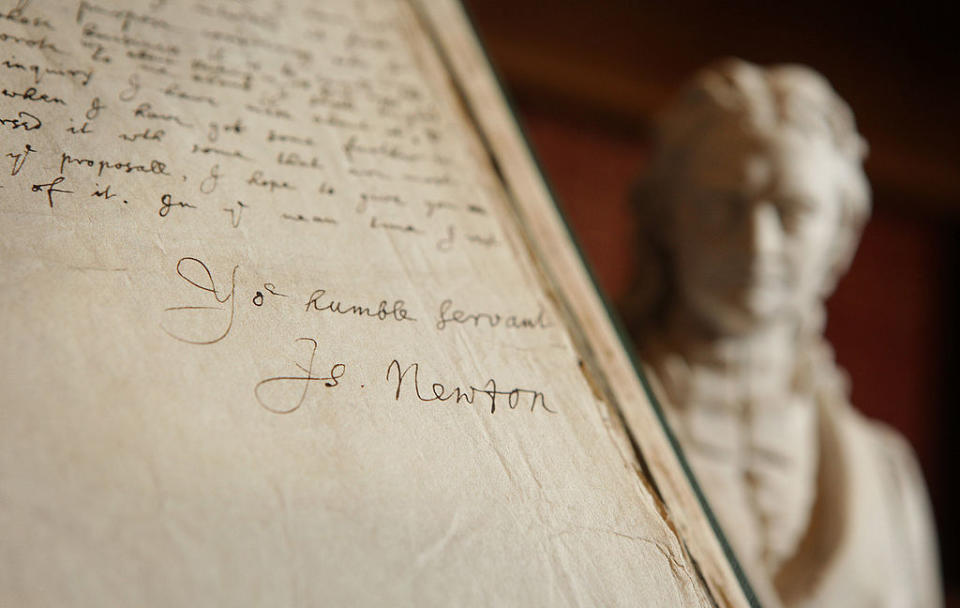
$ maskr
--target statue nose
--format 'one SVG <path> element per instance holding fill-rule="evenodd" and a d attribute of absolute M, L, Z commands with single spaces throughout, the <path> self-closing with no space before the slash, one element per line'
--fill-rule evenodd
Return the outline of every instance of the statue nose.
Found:
<path fill-rule="evenodd" d="M 783 228 L 777 211 L 772 204 L 765 202 L 758 202 L 753 207 L 748 215 L 747 222 L 748 242 L 752 253 L 759 255 L 778 253 L 783 245 Z"/>

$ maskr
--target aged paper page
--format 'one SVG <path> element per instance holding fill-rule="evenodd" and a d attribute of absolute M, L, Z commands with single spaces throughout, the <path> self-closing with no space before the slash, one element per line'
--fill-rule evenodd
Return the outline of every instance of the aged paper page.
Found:
<path fill-rule="evenodd" d="M 0 603 L 7 605 L 591 605 L 710 606 L 715 600 L 609 424 L 607 406 L 585 377 L 581 355 L 517 224 L 516 216 L 415 12 L 404 2 L 92 2 L 20 0 L 0 10 L 0 298 Z"/>
<path fill-rule="evenodd" d="M 611 427 L 624 430 L 626 449 L 632 451 L 672 524 L 677 528 L 718 603 L 732 606 L 777 605 L 775 593 L 752 586 L 723 538 L 673 439 L 661 414 L 651 403 L 651 392 L 643 385 L 621 336 L 610 317 L 594 283 L 576 250 L 570 246 L 571 236 L 519 128 L 463 10 L 457 0 L 415 0 L 437 41 L 440 52 L 460 91 L 463 102 L 487 148 L 501 172 L 503 182 L 520 220 L 520 226 L 539 266 L 553 289 L 560 309 L 573 329 L 571 335 L 594 385 L 610 406 Z"/>

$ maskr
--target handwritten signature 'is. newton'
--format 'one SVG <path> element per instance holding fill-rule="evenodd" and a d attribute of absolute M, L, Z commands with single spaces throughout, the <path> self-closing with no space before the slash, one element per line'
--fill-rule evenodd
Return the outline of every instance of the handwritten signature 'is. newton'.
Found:
<path fill-rule="evenodd" d="M 437 381 L 426 383 L 420 379 L 420 363 L 414 362 L 403 368 L 397 359 L 393 359 L 387 367 L 384 379 L 395 401 L 400 401 L 402 395 L 421 404 L 487 406 L 491 415 L 505 408 L 509 410 L 526 409 L 533 412 L 539 409 L 551 414 L 559 413 L 549 406 L 543 392 L 534 389 L 517 387 L 503 390 L 492 377 L 480 386 L 469 384 L 464 387 L 446 384 Z M 262 408 L 274 414 L 292 414 L 304 405 L 311 387 L 330 389 L 339 387 L 348 369 L 344 363 L 334 363 L 325 375 L 317 375 L 314 371 L 319 343 L 315 338 L 300 337 L 295 342 L 307 345 L 310 351 L 306 364 L 296 363 L 298 372 L 270 377 L 262 380 L 254 386 L 254 397 Z"/>
<path fill-rule="evenodd" d="M 213 345 L 223 340 L 230 334 L 245 296 L 241 296 L 238 286 L 240 265 L 233 265 L 229 272 L 221 272 L 219 281 L 206 263 L 198 257 L 184 256 L 176 263 L 176 276 L 189 287 L 190 301 L 163 309 L 161 328 L 173 339 L 192 345 Z M 491 414 L 501 407 L 513 410 L 526 404 L 531 411 L 541 409 L 549 413 L 557 413 L 548 404 L 543 393 L 533 389 L 521 388 L 501 389 L 492 377 L 481 385 L 449 386 L 439 382 L 422 383 L 420 377 L 420 363 L 412 363 L 404 369 L 395 358 L 386 369 L 385 379 L 388 385 L 393 384 L 393 398 L 399 402 L 402 392 L 411 395 L 420 403 L 447 403 L 473 405 L 487 399 Z M 295 363 L 299 371 L 265 378 L 254 385 L 254 396 L 261 407 L 274 414 L 289 414 L 301 409 L 312 386 L 329 389 L 339 387 L 347 371 L 346 364 L 338 362 L 332 364 L 327 372 L 315 372 L 318 342 L 315 338 L 301 337 L 296 342 L 310 347 L 306 363 Z M 416 321 L 406 310 L 402 300 L 395 300 L 391 306 L 383 299 L 375 306 L 349 304 L 326 297 L 326 289 L 313 290 L 306 300 L 305 310 L 386 322 Z M 261 289 L 253 289 L 247 306 L 257 309 L 289 297 L 274 283 L 264 282 Z M 440 316 L 444 323 L 470 324 L 477 326 L 482 318 L 494 326 L 498 317 L 461 315 Z M 445 300 L 441 310 L 450 310 L 450 300 Z M 542 325 L 542 315 L 537 318 Z"/>

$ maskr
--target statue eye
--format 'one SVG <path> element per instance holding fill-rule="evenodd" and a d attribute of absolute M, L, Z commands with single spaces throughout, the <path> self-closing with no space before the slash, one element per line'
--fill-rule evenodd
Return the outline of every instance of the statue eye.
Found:
<path fill-rule="evenodd" d="M 802 221 L 812 215 L 816 208 L 809 201 L 798 199 L 784 199 L 777 202 L 776 206 L 783 226 L 785 230 L 790 231 L 796 230 Z"/>

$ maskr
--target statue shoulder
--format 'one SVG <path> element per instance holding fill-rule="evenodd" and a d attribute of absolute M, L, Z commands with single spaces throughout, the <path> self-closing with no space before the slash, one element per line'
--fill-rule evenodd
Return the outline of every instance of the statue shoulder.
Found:
<path fill-rule="evenodd" d="M 859 427 L 857 431 L 865 437 L 886 481 L 886 487 L 905 505 L 913 509 L 923 507 L 922 512 L 915 514 L 926 516 L 930 513 L 926 487 L 920 466 L 914 451 L 904 436 L 896 430 L 885 423 L 867 418 L 851 408 L 851 423 Z"/>
<path fill-rule="evenodd" d="M 869 457 L 874 461 L 879 484 L 882 489 L 885 507 L 890 513 L 891 521 L 897 523 L 890 531 L 899 536 L 900 559 L 905 569 L 912 571 L 911 576 L 914 580 L 915 597 L 924 599 L 915 605 L 940 606 L 942 601 L 937 543 L 932 510 L 925 481 L 914 450 L 904 436 L 891 427 L 881 422 L 868 419 L 851 408 L 850 423 L 856 427 L 863 440 L 863 444 L 870 452 Z"/>

